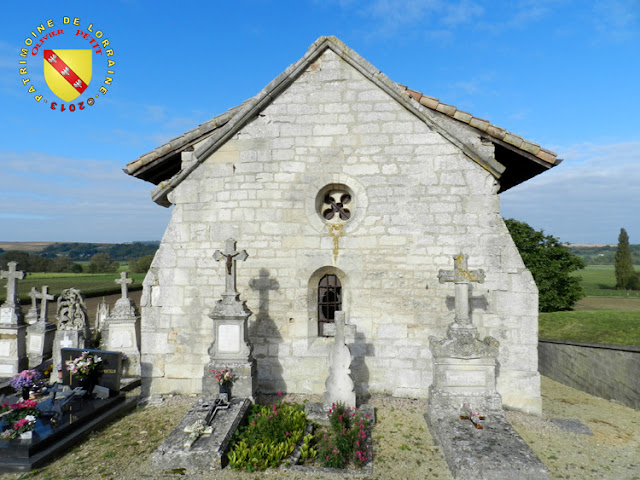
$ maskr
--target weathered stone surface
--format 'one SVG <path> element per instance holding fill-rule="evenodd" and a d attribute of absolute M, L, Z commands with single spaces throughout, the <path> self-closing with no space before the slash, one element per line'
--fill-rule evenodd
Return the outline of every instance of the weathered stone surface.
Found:
<path fill-rule="evenodd" d="M 217 412 L 211 424 L 212 433 L 200 436 L 189 448 L 185 448 L 185 444 L 189 438 L 190 433 L 184 431 L 190 429 L 197 422 L 203 422 L 211 405 L 215 400 L 211 397 L 198 399 L 165 441 L 152 455 L 151 465 L 153 469 L 163 472 L 171 472 L 181 468 L 188 474 L 199 474 L 222 469 L 226 464 L 226 454 L 229 450 L 231 437 L 248 414 L 251 403 L 248 399 L 240 399 L 232 400 L 228 409 Z"/>
<path fill-rule="evenodd" d="M 520 332 L 537 330 L 537 291 L 500 216 L 496 178 L 465 155 L 464 151 L 401 105 L 389 91 L 383 91 L 331 50 L 327 50 L 225 143 L 200 164 L 169 196 L 175 204 L 165 236 L 147 276 L 142 307 L 142 347 L 152 392 L 201 391 L 202 382 L 191 377 L 191 366 L 209 362 L 208 350 L 216 335 L 208 316 L 226 285 L 224 273 L 211 256 L 230 238 L 237 239 L 250 256 L 235 278 L 248 308 L 256 314 L 247 320 L 248 340 L 259 358 L 258 383 L 261 390 L 322 394 L 329 367 L 327 361 L 333 342 L 317 330 L 317 284 L 323 273 L 337 273 L 344 287 L 344 307 L 357 329 L 357 337 L 346 340 L 353 354 L 352 370 L 357 395 L 382 392 L 400 396 L 427 396 L 433 373 L 429 355 L 429 335 L 441 336 L 454 316 L 451 287 L 438 283 L 437 270 L 450 268 L 451 257 L 463 250 L 472 257 L 471 271 L 482 265 L 487 278 L 484 284 L 474 283 L 469 291 L 470 316 L 481 338 L 492 336 L 500 340 L 498 389 L 508 405 L 540 413 L 540 394 L 534 343 L 521 340 Z M 338 231 L 318 215 L 317 193 L 335 184 L 351 188 L 356 207 L 350 220 Z M 483 144 L 476 129 L 450 118 L 441 123 L 463 142 L 492 158 L 493 144 Z M 403 376 L 390 374 L 391 365 L 402 365 Z M 270 279 L 266 288 L 248 288 L 264 278 Z"/>
<path fill-rule="evenodd" d="M 458 480 L 551 480 L 550 471 L 537 457 L 506 420 L 502 412 L 488 413 L 482 429 L 476 429 L 470 421 L 461 419 L 456 415 L 434 418 L 427 417 L 427 423 L 436 443 L 440 445 L 454 477 Z"/>
<path fill-rule="evenodd" d="M 335 312 L 335 323 L 336 331 L 334 340 L 334 344 L 329 357 L 329 375 L 325 383 L 324 402 L 325 407 L 340 403 L 351 408 L 356 408 L 356 396 L 353 380 L 351 376 L 351 353 L 348 346 L 345 343 L 345 314 L 341 311 Z"/>

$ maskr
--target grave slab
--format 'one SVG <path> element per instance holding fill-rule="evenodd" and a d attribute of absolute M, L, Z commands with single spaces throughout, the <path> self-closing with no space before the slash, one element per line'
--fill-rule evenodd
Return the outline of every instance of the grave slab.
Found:
<path fill-rule="evenodd" d="M 456 480 L 551 480 L 551 475 L 548 469 L 521 438 L 507 421 L 502 412 L 491 412 L 482 424 L 483 429 L 477 429 L 472 422 L 452 415 L 437 417 L 425 415 L 431 433 L 437 445 L 441 446 L 444 456 L 453 475 Z"/>
<path fill-rule="evenodd" d="M 248 415 L 252 403 L 247 399 L 235 399 L 230 402 L 229 409 L 218 411 L 211 424 L 212 432 L 201 435 L 189 448 L 185 448 L 185 443 L 189 439 L 191 427 L 199 422 L 203 422 L 209 410 L 215 399 L 211 397 L 198 399 L 186 415 L 152 456 L 151 464 L 152 468 L 158 471 L 170 471 L 183 470 L 188 474 L 219 470 L 226 466 L 226 454 L 229 450 L 232 436 Z"/>

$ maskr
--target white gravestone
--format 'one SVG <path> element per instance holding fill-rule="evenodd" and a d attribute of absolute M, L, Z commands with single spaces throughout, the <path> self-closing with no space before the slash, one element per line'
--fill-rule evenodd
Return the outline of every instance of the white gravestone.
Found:
<path fill-rule="evenodd" d="M 0 310 L 0 323 L 5 323 L 7 324 L 12 323 L 12 315 L 13 311 L 11 308 L 3 307 Z"/>

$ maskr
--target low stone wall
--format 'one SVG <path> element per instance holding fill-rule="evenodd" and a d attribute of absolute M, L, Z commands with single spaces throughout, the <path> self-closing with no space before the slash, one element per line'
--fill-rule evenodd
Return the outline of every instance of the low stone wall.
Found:
<path fill-rule="evenodd" d="M 602 398 L 615 400 L 635 409 L 640 409 L 640 347 L 632 347 L 552 340 L 539 340 L 538 347 L 539 369 L 540 374 L 564 384 Z"/>

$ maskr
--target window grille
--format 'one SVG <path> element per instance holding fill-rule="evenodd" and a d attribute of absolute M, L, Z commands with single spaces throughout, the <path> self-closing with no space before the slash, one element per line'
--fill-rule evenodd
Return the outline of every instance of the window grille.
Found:
<path fill-rule="evenodd" d="M 342 309 L 342 287 L 340 281 L 336 275 L 328 274 L 321 278 L 318 287 L 318 313 L 319 331 L 322 332 L 322 324 L 333 323 L 335 319 L 335 312 Z"/>

